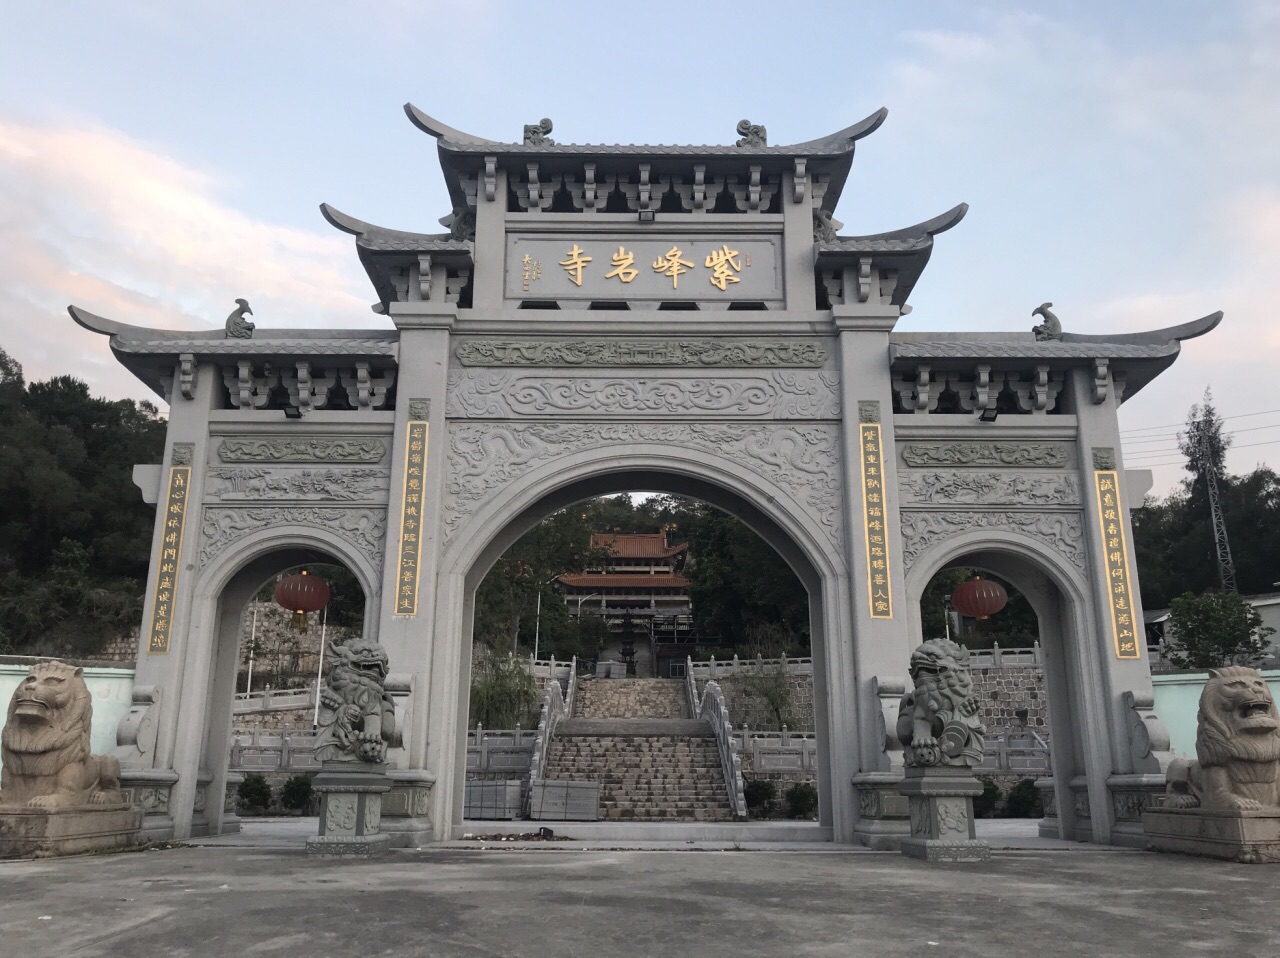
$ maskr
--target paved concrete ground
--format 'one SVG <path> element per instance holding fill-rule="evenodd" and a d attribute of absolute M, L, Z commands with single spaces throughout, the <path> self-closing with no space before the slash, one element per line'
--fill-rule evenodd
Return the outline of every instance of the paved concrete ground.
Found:
<path fill-rule="evenodd" d="M 46 861 L 0 863 L 0 954 L 24 958 L 112 956 L 301 956 L 311 958 L 525 956 L 647 958 L 683 953 L 700 958 L 809 955 L 975 958 L 1223 955 L 1246 958 L 1280 955 L 1280 866 L 1248 866 L 1087 846 L 998 853 L 989 864 L 930 866 L 897 855 L 814 846 L 810 850 L 671 852 L 609 850 L 577 842 L 514 849 L 501 844 L 398 852 L 371 862 L 309 861 L 294 842 L 310 822 L 265 825 L 249 822 L 238 846 L 223 838 L 203 846 Z"/>

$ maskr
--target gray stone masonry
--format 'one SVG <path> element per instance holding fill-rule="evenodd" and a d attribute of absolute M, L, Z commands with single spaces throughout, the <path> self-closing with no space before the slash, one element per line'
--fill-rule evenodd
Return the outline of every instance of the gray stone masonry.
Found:
<path fill-rule="evenodd" d="M 1007 729 L 1017 730 L 1025 727 L 1044 735 L 1049 729 L 1049 722 L 1043 669 L 1039 666 L 973 668 L 972 672 L 975 693 L 981 703 L 979 717 L 991 734 Z M 1025 723 L 1017 713 L 1024 709 L 1027 713 Z"/>
<path fill-rule="evenodd" d="M 546 775 L 547 779 L 597 782 L 600 786 L 600 815 L 607 820 L 666 820 L 719 821 L 732 819 L 716 741 L 708 724 L 690 718 L 682 679 L 586 679 L 579 682 L 572 720 L 562 723 L 549 747 Z"/>
<path fill-rule="evenodd" d="M 740 728 L 744 723 L 752 730 L 778 730 L 776 716 L 759 695 L 752 692 L 749 682 L 738 676 L 727 676 L 717 680 L 724 695 L 729 714 L 735 728 Z M 787 723 L 789 730 L 797 732 L 811 732 L 815 730 L 815 717 L 812 675 L 803 674 L 788 676 L 790 699 L 787 711 Z M 702 692 L 707 680 L 697 680 L 698 694 Z"/>
<path fill-rule="evenodd" d="M 603 819 L 726 821 L 732 819 L 715 740 L 708 729 L 700 736 L 685 734 L 661 735 L 557 735 L 551 744 L 547 775 L 548 779 L 596 782 L 600 785 L 600 812 Z"/>
<path fill-rule="evenodd" d="M 604 718 L 637 719 L 642 718 L 685 719 L 689 716 L 683 681 L 670 679 L 603 679 L 585 678 L 579 682 L 574 708 L 574 718 Z"/>

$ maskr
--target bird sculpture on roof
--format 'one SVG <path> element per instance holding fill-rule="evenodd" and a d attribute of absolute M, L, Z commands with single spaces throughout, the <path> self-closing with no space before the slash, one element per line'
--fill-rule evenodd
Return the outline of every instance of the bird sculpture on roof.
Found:
<path fill-rule="evenodd" d="M 243 318 L 246 313 L 252 315 L 252 311 L 247 301 L 241 297 L 236 299 L 237 308 L 230 313 L 226 321 L 225 330 L 227 338 L 242 338 L 247 339 L 252 337 L 255 325 Z"/>
<path fill-rule="evenodd" d="M 1062 334 L 1062 327 L 1059 320 L 1050 308 L 1053 304 L 1049 302 L 1044 302 L 1032 312 L 1033 316 L 1041 316 L 1044 321 L 1033 327 L 1033 332 L 1037 341 L 1061 340 Z"/>

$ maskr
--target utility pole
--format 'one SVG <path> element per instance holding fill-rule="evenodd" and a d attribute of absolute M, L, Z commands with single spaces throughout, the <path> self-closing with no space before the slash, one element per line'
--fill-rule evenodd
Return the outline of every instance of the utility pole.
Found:
<path fill-rule="evenodd" d="M 1215 468 L 1208 445 L 1208 430 L 1199 422 L 1192 424 L 1196 428 L 1195 463 L 1198 471 L 1205 481 L 1210 508 L 1217 557 L 1219 577 L 1223 590 L 1238 594 L 1235 571 L 1226 527 L 1220 503 Z"/>

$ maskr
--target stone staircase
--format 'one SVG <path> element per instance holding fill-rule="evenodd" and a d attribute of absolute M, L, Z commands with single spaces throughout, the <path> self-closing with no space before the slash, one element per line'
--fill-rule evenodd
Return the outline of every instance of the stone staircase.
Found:
<path fill-rule="evenodd" d="M 547 779 L 597 782 L 600 786 L 600 815 L 605 820 L 669 821 L 724 821 L 732 818 L 714 733 L 706 721 L 690 720 L 682 680 L 676 679 L 584 679 L 578 683 L 573 717 L 560 723 L 548 751 L 546 774 Z"/>

